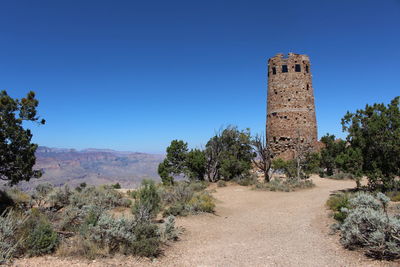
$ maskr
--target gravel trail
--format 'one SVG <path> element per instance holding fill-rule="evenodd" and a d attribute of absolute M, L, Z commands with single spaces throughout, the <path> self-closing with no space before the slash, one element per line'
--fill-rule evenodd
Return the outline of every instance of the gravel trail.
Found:
<path fill-rule="evenodd" d="M 340 181 L 312 177 L 317 187 L 290 193 L 278 192 L 256 191 L 237 185 L 231 185 L 221 188 L 217 188 L 217 192 L 213 194 L 217 200 L 216 215 L 205 214 L 177 219 L 177 224 L 185 229 L 180 241 L 174 243 L 165 249 L 165 255 L 153 261 L 124 257 L 119 257 L 94 261 L 74 260 L 62 260 L 55 257 L 43 257 L 17 260 L 14 266 L 189 266 L 327 266 L 400 266 L 399 264 L 369 260 L 360 253 L 343 249 L 338 242 L 338 237 L 329 235 L 329 225 L 333 222 L 327 217 L 328 212 L 324 206 L 329 194 L 336 190 L 354 187 L 354 181 Z"/>

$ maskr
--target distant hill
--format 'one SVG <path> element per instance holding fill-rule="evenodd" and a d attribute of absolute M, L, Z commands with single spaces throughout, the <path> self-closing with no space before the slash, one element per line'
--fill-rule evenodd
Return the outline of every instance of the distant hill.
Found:
<path fill-rule="evenodd" d="M 106 149 L 93 149 L 93 148 L 82 150 L 39 147 L 36 152 L 37 162 L 35 168 L 43 170 L 43 176 L 38 179 L 32 179 L 28 182 L 21 182 L 18 186 L 24 189 L 29 189 L 35 186 L 39 183 L 48 182 L 56 186 L 62 186 L 66 184 L 74 187 L 83 182 L 94 185 L 120 183 L 123 188 L 131 188 L 136 186 L 145 178 L 156 180 L 160 179 L 157 173 L 158 164 L 164 159 L 164 155 L 121 151 L 117 151 Z"/>

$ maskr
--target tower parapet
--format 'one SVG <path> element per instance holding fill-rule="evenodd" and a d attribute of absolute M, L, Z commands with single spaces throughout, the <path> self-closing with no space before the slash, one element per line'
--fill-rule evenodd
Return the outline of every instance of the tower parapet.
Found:
<path fill-rule="evenodd" d="M 282 54 L 278 54 L 268 60 L 268 82 L 267 105 L 267 121 L 266 125 L 267 141 L 275 155 L 284 159 L 292 159 L 300 146 L 315 149 L 317 142 L 317 125 L 315 112 L 314 95 L 314 90 L 312 84 L 311 64 L 308 56 L 299 54 L 289 53 L 287 57 Z"/>

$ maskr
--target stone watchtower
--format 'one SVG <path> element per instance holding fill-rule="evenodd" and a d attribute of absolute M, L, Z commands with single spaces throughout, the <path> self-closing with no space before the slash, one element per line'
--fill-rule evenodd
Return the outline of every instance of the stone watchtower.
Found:
<path fill-rule="evenodd" d="M 298 150 L 315 150 L 317 143 L 317 128 L 311 70 L 309 56 L 290 53 L 286 57 L 282 54 L 278 54 L 268 60 L 268 82 L 267 105 L 267 118 L 266 129 L 267 141 L 273 152 L 275 157 L 279 157 L 287 160 L 292 159 Z"/>

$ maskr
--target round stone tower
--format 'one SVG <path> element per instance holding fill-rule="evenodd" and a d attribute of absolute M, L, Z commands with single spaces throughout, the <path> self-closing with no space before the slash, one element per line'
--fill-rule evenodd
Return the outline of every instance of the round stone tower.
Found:
<path fill-rule="evenodd" d="M 311 70 L 309 56 L 290 53 L 286 57 L 282 54 L 278 54 L 268 60 L 268 82 L 267 105 L 267 118 L 266 129 L 267 141 L 273 152 L 275 157 L 286 159 L 293 159 L 299 150 L 308 151 L 316 149 L 317 141 L 317 128 Z"/>

